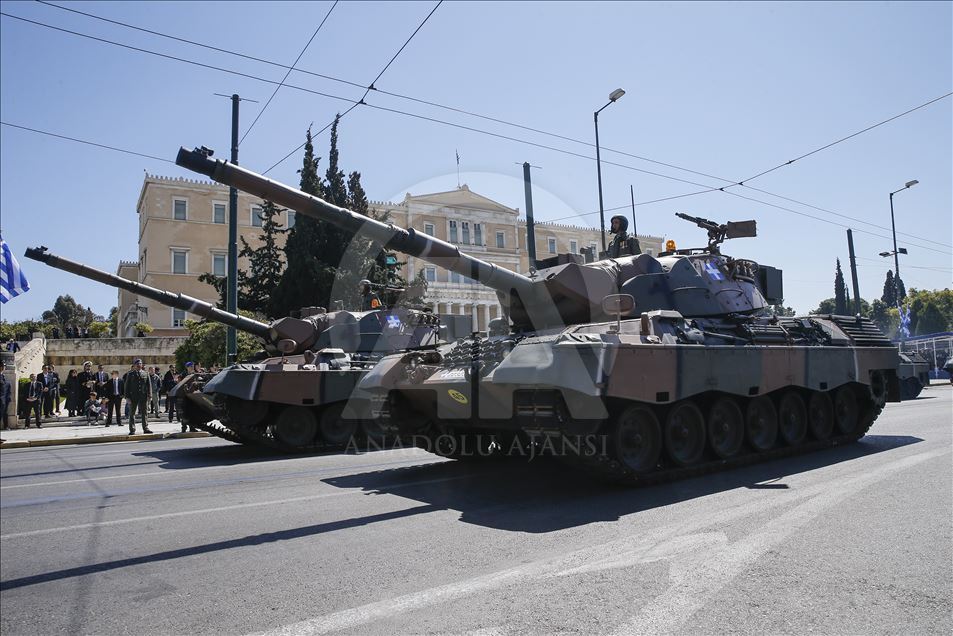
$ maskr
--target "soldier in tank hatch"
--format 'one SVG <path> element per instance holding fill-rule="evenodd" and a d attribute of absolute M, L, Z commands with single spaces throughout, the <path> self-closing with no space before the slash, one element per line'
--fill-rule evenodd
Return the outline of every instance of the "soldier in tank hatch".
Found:
<path fill-rule="evenodd" d="M 361 311 L 367 311 L 381 308 L 382 306 L 380 299 L 371 287 L 371 281 L 364 279 L 359 282 L 359 288 L 361 296 Z"/>
<path fill-rule="evenodd" d="M 615 235 L 607 248 L 607 257 L 614 258 L 631 255 L 638 255 L 642 253 L 638 239 L 633 235 L 630 236 L 627 231 L 628 226 L 628 222 L 627 218 L 621 215 L 616 215 L 611 218 L 610 223 L 610 233 Z"/>

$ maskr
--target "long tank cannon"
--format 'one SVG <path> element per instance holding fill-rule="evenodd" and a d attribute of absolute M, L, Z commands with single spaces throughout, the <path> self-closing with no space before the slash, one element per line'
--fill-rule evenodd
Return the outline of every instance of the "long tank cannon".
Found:
<path fill-rule="evenodd" d="M 242 316 L 229 313 L 219 309 L 210 303 L 179 293 L 169 292 L 124 278 L 51 253 L 43 246 L 38 248 L 27 248 L 25 257 L 42 262 L 52 267 L 114 287 L 126 290 L 138 295 L 154 300 L 164 305 L 189 312 L 214 321 L 220 322 L 268 341 L 271 335 L 271 325 Z"/>
<path fill-rule="evenodd" d="M 475 280 L 504 294 L 515 293 L 530 294 L 534 283 L 530 278 L 461 252 L 457 246 L 411 229 L 400 228 L 334 205 L 323 200 L 228 162 L 212 159 L 210 150 L 203 148 L 190 151 L 181 147 L 176 160 L 178 165 L 207 176 L 216 181 L 273 202 L 315 219 L 330 223 L 355 235 L 359 234 L 403 253 L 423 259 Z"/>
<path fill-rule="evenodd" d="M 406 347 L 420 339 L 421 335 L 416 333 L 417 327 L 425 327 L 421 333 L 436 330 L 437 318 L 420 312 L 403 312 L 408 315 L 400 321 L 400 330 L 387 330 L 388 339 L 374 338 L 375 332 L 383 332 L 379 321 L 367 316 L 382 312 L 361 312 L 341 311 L 321 313 L 303 318 L 284 317 L 269 324 L 224 311 L 207 302 L 183 294 L 166 291 L 115 275 L 51 253 L 44 247 L 26 249 L 25 257 L 45 263 L 52 267 L 151 299 L 170 307 L 184 310 L 210 320 L 222 323 L 261 338 L 269 352 L 293 355 L 334 347 L 353 352 L 395 349 L 395 342 L 406 342 Z"/>

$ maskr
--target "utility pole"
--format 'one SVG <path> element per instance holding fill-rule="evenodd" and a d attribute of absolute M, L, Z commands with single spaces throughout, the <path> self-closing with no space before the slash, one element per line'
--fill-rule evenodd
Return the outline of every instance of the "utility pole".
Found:
<path fill-rule="evenodd" d="M 237 314 L 237 258 L 238 192 L 236 188 L 230 186 L 229 193 L 228 239 L 228 250 L 227 291 L 226 295 L 227 311 L 233 314 Z M 230 162 L 238 166 L 239 132 L 239 105 L 241 100 L 238 94 L 231 95 L 232 107 L 231 132 L 231 153 Z M 233 364 L 237 362 L 237 333 L 234 326 L 229 326 L 227 330 L 227 351 L 226 364 Z"/>
<path fill-rule="evenodd" d="M 858 284 L 857 268 L 856 263 L 853 241 L 851 229 L 847 229 L 847 234 L 849 253 L 849 257 L 852 281 L 852 285 L 854 297 L 854 311 L 855 315 L 859 315 L 861 312 L 861 305 Z"/>
<path fill-rule="evenodd" d="M 637 233 L 636 214 L 634 198 L 634 188 L 630 183 L 630 192 L 632 212 L 632 223 L 633 221 L 632 230 L 632 235 L 637 237 Z"/>
<path fill-rule="evenodd" d="M 523 168 L 524 188 L 526 207 L 527 239 L 527 250 L 530 267 L 535 269 L 537 265 L 536 258 L 536 251 L 534 221 L 531 178 L 530 174 L 531 164 L 527 162 L 522 163 Z"/>

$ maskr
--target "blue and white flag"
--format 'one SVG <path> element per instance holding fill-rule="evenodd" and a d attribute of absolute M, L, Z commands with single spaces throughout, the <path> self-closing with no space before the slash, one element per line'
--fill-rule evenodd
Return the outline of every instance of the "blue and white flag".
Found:
<path fill-rule="evenodd" d="M 14 297 L 26 292 L 30 289 L 27 279 L 21 270 L 19 264 L 10 249 L 7 243 L 0 236 L 0 303 L 5 303 Z"/>
<path fill-rule="evenodd" d="M 902 338 L 906 338 L 910 337 L 910 309 L 900 305 L 899 310 L 900 320 L 899 331 Z"/>

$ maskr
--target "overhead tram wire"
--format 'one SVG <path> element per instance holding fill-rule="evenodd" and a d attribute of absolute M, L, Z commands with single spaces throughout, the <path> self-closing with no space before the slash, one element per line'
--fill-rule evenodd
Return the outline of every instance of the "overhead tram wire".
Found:
<path fill-rule="evenodd" d="M 156 156 L 98 143 L 34 128 L 19 125 L 3 121 L 0 121 L 2 125 L 35 133 L 78 143 L 127 154 L 151 159 L 168 163 L 175 164 L 175 162 L 171 160 Z"/>
<path fill-rule="evenodd" d="M 284 77 L 275 88 L 272 94 L 258 113 L 254 120 L 242 136 L 238 143 L 240 145 L 255 126 L 287 79 L 322 28 L 332 12 L 340 0 L 334 0 L 334 2 L 318 26 L 305 46 L 301 51 L 292 65 L 286 72 Z"/>
<path fill-rule="evenodd" d="M 761 193 L 813 209 L 885 230 L 889 228 L 785 196 L 747 185 L 748 181 L 768 173 L 882 125 L 952 95 L 948 93 L 817 149 L 742 181 L 729 179 L 607 147 L 601 148 L 605 151 L 725 182 L 725 187 L 746 187 Z M 215 51 L 287 69 L 356 87 L 366 88 L 361 84 L 344 79 L 289 66 L 275 62 L 148 29 L 59 5 L 42 0 L 36 0 L 42 4 L 113 24 Z M 370 89 L 382 94 L 478 118 L 583 145 L 594 147 L 593 143 L 459 108 L 399 93 L 376 88 L 372 83 Z M 896 233 L 946 247 L 953 247 L 948 244 L 903 232 Z M 300 146 L 271 167 L 269 171 L 299 150 Z M 715 189 L 697 192 L 703 194 Z"/>
<path fill-rule="evenodd" d="M 359 105 L 366 104 L 365 100 L 375 84 L 400 55 L 443 2 L 443 0 L 439 0 L 432 9 L 398 50 L 385 65 L 370 84 L 365 89 L 365 91 L 361 98 L 351 106 L 343 113 L 338 116 L 323 128 L 316 134 L 320 134 L 333 125 L 334 121 L 338 121 L 347 115 Z M 273 169 L 282 163 L 300 150 L 308 142 L 303 142 L 262 173 L 266 175 Z"/>
<path fill-rule="evenodd" d="M 828 213 L 852 220 L 856 222 L 886 230 L 885 227 L 866 221 L 821 208 L 793 199 L 774 194 L 767 191 L 758 189 L 748 186 L 742 182 L 731 182 L 730 180 L 719 177 L 708 175 L 712 178 L 727 182 L 730 185 L 719 187 L 714 187 L 687 180 L 637 168 L 628 165 L 606 160 L 604 163 L 658 177 L 682 182 L 707 188 L 699 191 L 653 201 L 667 200 L 674 198 L 681 198 L 689 196 L 694 196 L 710 192 L 719 191 L 727 192 L 725 188 L 739 185 L 756 190 L 768 195 L 784 199 L 797 204 L 815 208 Z M 100 38 L 69 30 L 13 15 L 1 12 L 0 15 L 14 18 L 26 22 L 56 30 L 91 39 L 104 43 L 111 44 L 132 50 L 182 62 L 227 73 L 233 74 L 255 80 L 273 84 L 279 84 L 278 82 L 249 74 L 197 62 L 190 60 L 148 50 Z M 593 160 L 593 158 L 582 154 L 550 146 L 529 141 L 476 128 L 448 122 L 441 120 L 394 109 L 390 109 L 363 102 L 364 104 L 370 107 L 407 116 L 414 117 L 441 124 L 461 128 L 475 132 L 509 140 L 520 143 L 558 152 L 572 156 Z M 289 84 L 285 84 L 285 86 L 320 96 L 347 102 L 353 104 L 340 116 L 343 116 L 353 110 L 357 105 L 361 105 L 362 102 L 351 99 L 329 94 L 299 86 Z M 937 98 L 919 106 L 904 112 L 889 119 L 857 132 L 851 135 L 824 147 L 830 147 L 830 146 L 874 128 L 904 115 L 915 111 L 927 105 L 949 96 L 949 92 L 948 94 Z M 827 221 L 811 215 L 800 213 L 790 209 L 754 199 L 750 200 L 769 205 L 778 209 L 789 211 L 811 218 L 819 220 Z M 300 149 L 305 144 L 301 144 L 264 172 L 268 172 L 288 158 Z M 940 245 L 946 246 L 946 244 L 941 243 L 928 239 L 907 233 L 901 232 L 897 232 L 900 234 Z M 131 28 L 142 30 L 178 40 L 187 41 L 173 36 L 169 36 L 137 27 L 118 23 Z M 86 14 L 82 12 L 78 12 L 98 19 L 102 19 L 111 22 L 116 22 L 104 18 L 100 18 L 91 14 Z M 76 12 L 75 10 L 69 9 L 48 3 L 44 3 L 54 7 L 61 8 L 65 10 Z M 676 166 L 673 164 L 662 164 L 675 167 L 676 169 L 694 172 L 687 169 Z M 553 133 L 548 133 L 544 131 L 540 131 L 542 134 L 551 135 L 555 137 L 564 137 Z M 316 133 L 319 134 L 331 126 L 333 121 Z M 332 78 L 328 76 L 320 76 L 337 81 L 344 81 L 337 78 Z M 223 49 L 218 49 L 214 47 L 206 47 L 225 52 L 232 53 Z M 365 97 L 369 94 L 370 88 L 365 88 Z M 580 143 L 586 143 L 566 137 L 566 139 Z M 271 62 L 267 62 L 275 65 L 289 68 L 286 66 Z M 824 148 L 822 148 L 806 154 L 805 157 Z M 519 124 L 513 124 L 505 121 L 509 125 L 521 127 Z M 345 82 L 355 86 L 360 86 L 358 83 Z M 638 158 L 653 162 L 655 161 L 640 157 Z M 612 151 L 621 154 L 629 154 L 619 151 Z M 844 227 L 849 227 L 842 224 L 832 223 Z M 240 54 L 234 54 L 244 57 L 251 57 Z M 300 69 L 294 69 L 303 72 L 307 72 Z M 426 17 L 429 19 L 433 12 Z M 420 27 L 414 33 L 414 35 L 419 31 Z M 390 61 L 388 66 L 392 63 L 394 58 Z M 522 127 L 531 130 L 535 130 L 527 127 Z M 453 110 L 450 106 L 445 108 Z M 796 160 L 787 163 L 793 163 Z M 652 202 L 643 202 L 646 204 Z M 381 75 L 379 73 L 378 80 Z M 380 92 L 379 89 L 374 89 Z M 703 173 L 696 173 L 697 174 L 705 174 Z M 319 74 L 310 73 L 314 75 Z M 261 60 L 257 58 L 251 58 Z M 636 157 L 636 155 L 630 155 Z M 503 120 L 498 120 L 502 122 Z M 657 163 L 663 162 L 654 162 Z"/>

